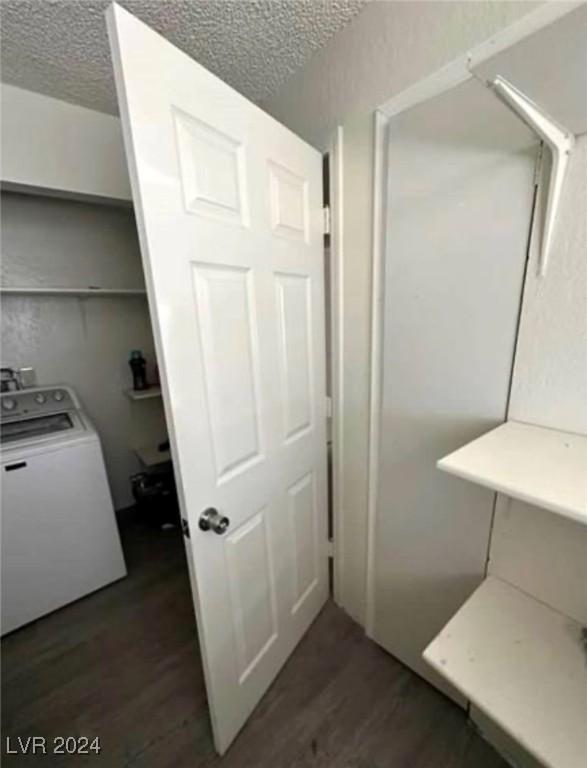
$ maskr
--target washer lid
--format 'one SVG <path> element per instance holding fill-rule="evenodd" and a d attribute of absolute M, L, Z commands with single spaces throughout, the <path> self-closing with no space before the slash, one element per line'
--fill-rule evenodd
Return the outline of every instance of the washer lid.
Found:
<path fill-rule="evenodd" d="M 84 431 L 84 426 L 76 412 L 72 411 L 61 412 L 21 419 L 3 424 L 0 437 L 0 445 L 7 447 L 11 447 L 16 443 L 38 442 L 58 436 L 67 436 Z"/>

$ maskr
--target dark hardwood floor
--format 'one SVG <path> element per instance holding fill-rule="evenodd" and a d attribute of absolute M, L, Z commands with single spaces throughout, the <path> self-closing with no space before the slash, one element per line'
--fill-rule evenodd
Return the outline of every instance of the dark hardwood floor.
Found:
<path fill-rule="evenodd" d="M 326 606 L 223 760 L 213 751 L 183 545 L 178 531 L 162 532 L 144 528 L 131 520 L 123 526 L 123 540 L 130 577 L 10 635 L 2 641 L 2 763 L 13 766 L 97 766 L 123 768 L 212 768 L 220 763 L 226 768 L 327 768 L 502 768 L 506 765 L 466 723 L 465 713 L 366 638 L 359 627 L 331 602 Z M 6 755 L 6 738 L 34 736 L 99 736 L 102 748 L 100 755 Z"/>

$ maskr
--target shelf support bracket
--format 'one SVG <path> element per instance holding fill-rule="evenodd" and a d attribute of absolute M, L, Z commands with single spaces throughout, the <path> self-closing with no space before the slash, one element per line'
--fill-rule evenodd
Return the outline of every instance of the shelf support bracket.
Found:
<path fill-rule="evenodd" d="M 544 214 L 538 268 L 539 278 L 545 275 L 553 240 L 556 218 L 561 199 L 564 180 L 575 139 L 571 132 L 559 124 L 554 119 L 501 76 L 497 76 L 489 85 L 498 98 L 541 139 L 549 150 L 551 156 L 550 177 Z"/>

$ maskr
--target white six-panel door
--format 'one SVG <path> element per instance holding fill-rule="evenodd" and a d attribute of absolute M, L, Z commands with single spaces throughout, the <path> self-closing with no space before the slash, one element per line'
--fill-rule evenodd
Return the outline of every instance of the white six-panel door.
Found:
<path fill-rule="evenodd" d="M 189 524 L 190 537 L 186 540 L 201 649 L 216 748 L 224 752 L 327 598 L 327 557 L 324 316 L 321 206 L 321 155 L 116 4 L 108 10 L 108 23 L 122 120 L 182 514 Z M 199 530 L 199 515 L 210 506 L 231 520 L 226 533 Z"/>

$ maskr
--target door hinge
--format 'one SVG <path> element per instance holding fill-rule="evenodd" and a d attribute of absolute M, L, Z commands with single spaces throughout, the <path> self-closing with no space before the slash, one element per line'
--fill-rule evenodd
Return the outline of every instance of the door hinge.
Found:
<path fill-rule="evenodd" d="M 533 184 L 536 188 L 539 186 L 542 173 L 543 160 L 544 156 L 544 144 L 542 141 L 539 146 L 534 167 L 534 175 Z"/>
<path fill-rule="evenodd" d="M 330 229 L 331 225 L 330 216 L 330 209 L 328 205 L 323 208 L 323 235 L 330 235 Z"/>
<path fill-rule="evenodd" d="M 184 536 L 185 537 L 189 539 L 190 537 L 190 532 L 189 525 L 187 520 L 183 518 L 181 518 L 181 526 L 182 532 Z"/>
<path fill-rule="evenodd" d="M 327 419 L 331 419 L 333 415 L 333 404 L 332 397 L 328 396 L 326 398 L 326 415 Z"/>

